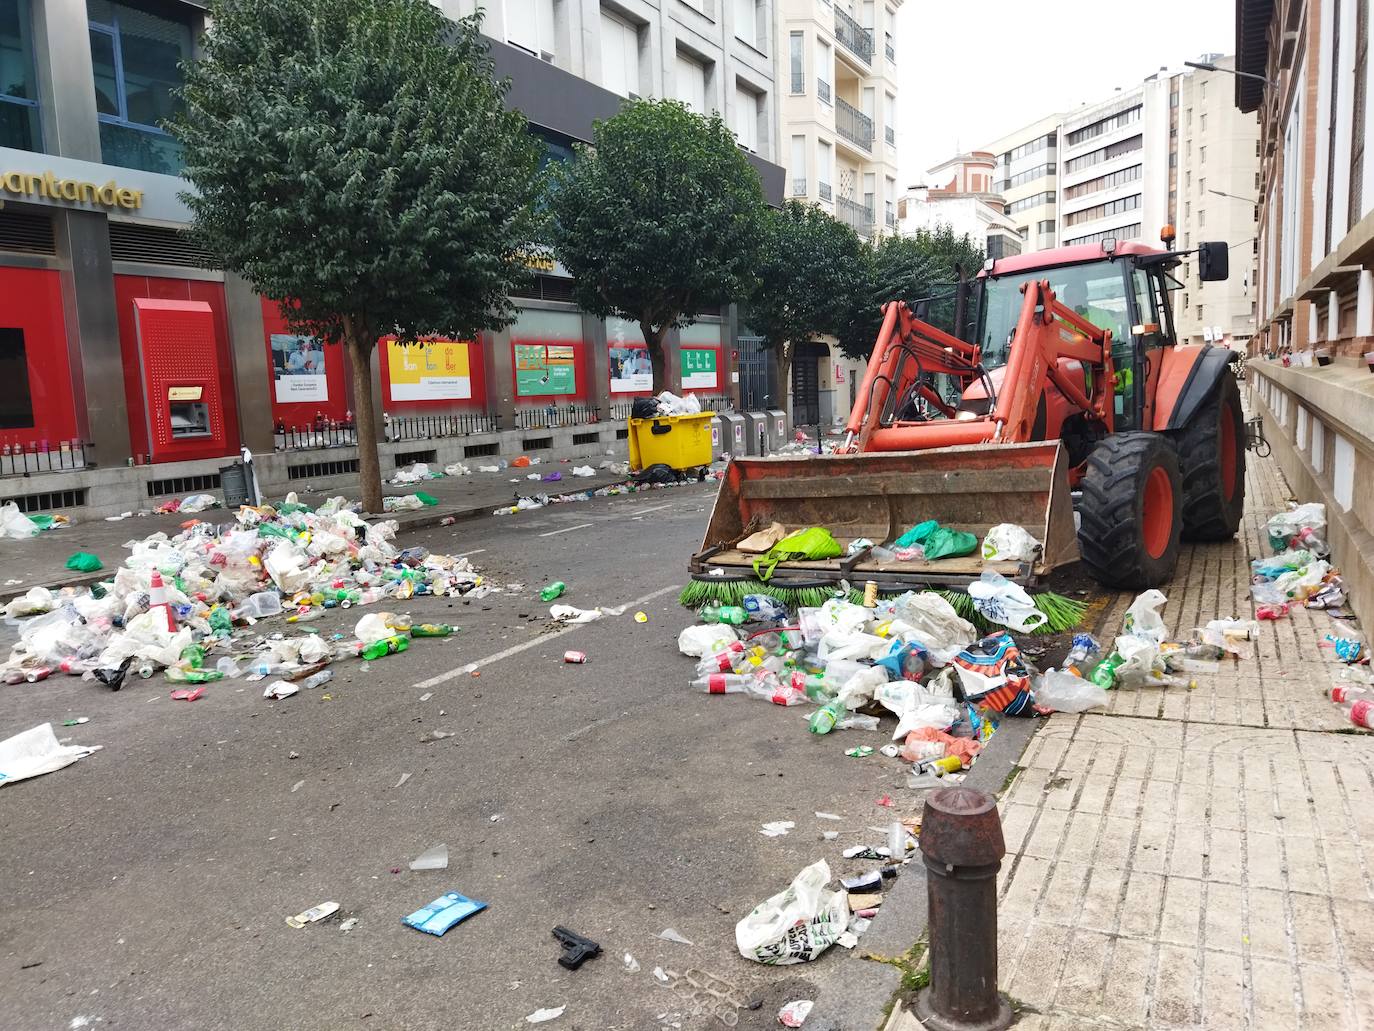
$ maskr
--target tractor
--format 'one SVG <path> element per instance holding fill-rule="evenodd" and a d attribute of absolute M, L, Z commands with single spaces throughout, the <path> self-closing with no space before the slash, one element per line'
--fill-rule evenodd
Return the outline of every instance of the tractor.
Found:
<path fill-rule="evenodd" d="M 694 578 L 746 575 L 754 557 L 734 548 L 753 529 L 778 521 L 789 531 L 817 525 L 830 529 L 847 554 L 828 560 L 783 562 L 773 572 L 780 582 L 876 581 L 884 591 L 920 586 L 963 586 L 990 567 L 1024 585 L 1079 557 L 1093 577 L 1107 586 L 1136 589 L 1160 585 L 1174 574 L 1181 539 L 1218 542 L 1235 535 L 1244 509 L 1245 435 L 1241 401 L 1229 347 L 1178 343 L 1169 293 L 1181 286 L 1170 273 L 1191 254 L 1202 282 L 1228 278 L 1227 244 L 1206 242 L 1194 251 L 1178 252 L 1166 227 L 1163 249 L 1112 239 L 988 261 L 963 295 L 953 334 L 933 325 L 900 299 L 883 305 L 884 320 L 840 444 L 833 454 L 732 459 L 701 548 L 690 561 Z M 979 555 L 930 561 L 873 554 L 916 523 L 927 520 L 982 536 L 996 523 L 1021 524 L 1042 544 L 1031 561 L 985 564 Z"/>

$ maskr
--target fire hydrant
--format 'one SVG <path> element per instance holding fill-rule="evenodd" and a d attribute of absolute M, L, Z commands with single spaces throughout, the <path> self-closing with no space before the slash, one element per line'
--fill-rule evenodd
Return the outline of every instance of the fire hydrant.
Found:
<path fill-rule="evenodd" d="M 994 796 L 968 788 L 956 787 L 935 791 L 926 799 L 919 842 L 927 872 L 930 984 L 916 996 L 915 1014 L 928 1031 L 1000 1031 L 1010 1025 L 1013 1016 L 1007 1000 L 997 992 L 998 980 L 996 878 L 1006 851 Z"/>

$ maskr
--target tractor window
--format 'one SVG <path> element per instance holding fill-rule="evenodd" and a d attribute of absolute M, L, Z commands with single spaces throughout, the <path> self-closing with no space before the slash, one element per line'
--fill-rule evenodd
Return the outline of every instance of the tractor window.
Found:
<path fill-rule="evenodd" d="M 1124 268 L 1123 264 L 1105 261 L 1031 271 L 1018 276 L 1009 276 L 988 280 L 986 286 L 984 327 L 981 341 L 984 367 L 990 370 L 1006 364 L 1011 337 L 1018 321 L 1023 299 L 1020 289 L 1023 283 L 1035 279 L 1047 279 L 1059 300 L 1095 325 L 1113 332 L 1114 351 L 1123 343 L 1130 344 L 1130 311 L 1127 301 Z"/>

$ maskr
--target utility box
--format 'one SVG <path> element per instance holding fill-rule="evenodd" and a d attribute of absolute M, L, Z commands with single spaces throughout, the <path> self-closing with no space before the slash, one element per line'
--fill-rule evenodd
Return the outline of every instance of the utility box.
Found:
<path fill-rule="evenodd" d="M 746 438 L 747 426 L 745 416 L 737 411 L 716 414 L 716 422 L 720 429 L 721 445 L 721 453 L 729 453 L 733 458 L 749 454 Z"/>
<path fill-rule="evenodd" d="M 746 438 L 747 454 L 757 456 L 769 453 L 770 449 L 767 437 L 768 429 L 768 416 L 763 412 L 746 412 L 745 416 L 746 422 Z"/>
<path fill-rule="evenodd" d="M 775 452 L 789 441 L 786 411 L 775 409 L 766 411 L 768 447 L 771 452 Z"/>

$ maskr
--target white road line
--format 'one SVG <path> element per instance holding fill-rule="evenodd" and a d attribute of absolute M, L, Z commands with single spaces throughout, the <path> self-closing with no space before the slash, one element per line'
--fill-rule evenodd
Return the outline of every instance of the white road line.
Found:
<path fill-rule="evenodd" d="M 539 537 L 546 537 L 574 531 L 592 526 L 591 522 L 544 533 L 538 534 Z"/>
<path fill-rule="evenodd" d="M 667 503 L 647 508 L 638 510 L 637 514 L 632 518 L 636 518 L 654 512 L 673 507 L 673 503 Z"/>
<path fill-rule="evenodd" d="M 552 633 L 542 635 L 476 661 L 435 676 L 413 685 L 413 689 L 426 689 L 468 674 L 470 668 L 480 668 L 485 667 L 570 633 L 589 624 L 574 624 Z M 680 585 L 670 585 L 625 603 L 626 610 L 634 609 L 660 596 L 680 589 Z"/>
<path fill-rule="evenodd" d="M 479 548 L 467 552 L 459 553 L 459 557 L 466 557 L 483 553 L 488 549 Z"/>

